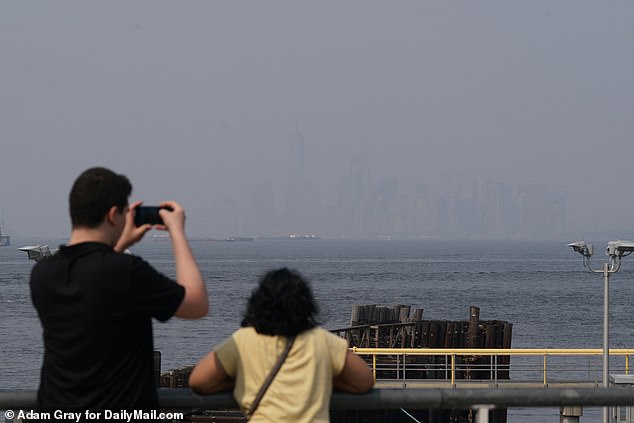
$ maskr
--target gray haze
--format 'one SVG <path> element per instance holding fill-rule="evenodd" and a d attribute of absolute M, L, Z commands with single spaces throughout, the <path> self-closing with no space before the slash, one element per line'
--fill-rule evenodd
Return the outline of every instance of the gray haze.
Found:
<path fill-rule="evenodd" d="M 0 206 L 5 229 L 12 235 L 66 236 L 70 228 L 67 209 L 67 193 L 74 178 L 87 167 L 102 164 L 128 176 L 134 185 L 133 198 L 152 203 L 172 198 L 186 206 L 190 237 L 253 236 L 278 233 L 315 232 L 328 237 L 423 236 L 571 236 L 596 230 L 634 239 L 633 195 L 634 169 L 634 2 L 628 1 L 395 1 L 251 1 L 57 1 L 53 2 L 5 1 L 0 4 Z"/>

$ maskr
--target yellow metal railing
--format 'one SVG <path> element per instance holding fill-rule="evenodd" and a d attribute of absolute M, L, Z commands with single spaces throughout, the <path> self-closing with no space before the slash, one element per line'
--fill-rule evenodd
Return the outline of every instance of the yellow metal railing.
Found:
<path fill-rule="evenodd" d="M 603 353 L 603 349 L 544 349 L 534 348 L 488 349 L 462 349 L 454 348 L 450 349 L 436 348 L 362 348 L 352 347 L 352 351 L 362 356 L 370 356 L 375 380 L 377 376 L 377 370 L 386 370 L 377 368 L 377 357 L 383 356 L 395 359 L 395 366 L 397 378 L 400 370 L 404 376 L 407 370 L 406 357 L 415 356 L 445 356 L 445 365 L 444 370 L 450 377 L 451 385 L 455 387 L 456 383 L 456 372 L 471 367 L 466 363 L 459 363 L 457 358 L 482 357 L 490 357 L 490 363 L 485 367 L 491 371 L 492 379 L 497 379 L 498 372 L 505 371 L 510 375 L 514 368 L 521 365 L 513 366 L 509 363 L 499 364 L 499 357 L 529 357 L 541 358 L 542 363 L 541 376 L 543 385 L 547 386 L 549 381 L 548 377 L 555 365 L 549 361 L 549 357 L 567 357 L 573 360 L 583 357 L 595 357 L 599 359 L 596 364 L 598 365 Z M 629 374 L 630 355 L 634 355 L 634 349 L 609 349 L 609 356 L 615 356 L 624 357 L 624 365 L 615 364 L 611 370 Z M 576 371 L 600 371 L 599 367 L 588 366 L 584 369 L 580 368 L 578 363 L 567 363 L 575 367 Z M 421 370 L 420 366 L 414 369 L 410 364 L 410 370 Z"/>

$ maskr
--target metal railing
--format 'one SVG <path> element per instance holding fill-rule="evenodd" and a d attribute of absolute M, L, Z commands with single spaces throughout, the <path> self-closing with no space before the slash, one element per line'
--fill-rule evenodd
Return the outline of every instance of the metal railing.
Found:
<path fill-rule="evenodd" d="M 477 409 L 477 423 L 488 422 L 489 410 L 497 408 L 526 407 L 540 408 L 582 406 L 589 407 L 614 406 L 634 407 L 634 387 L 630 386 L 614 388 L 599 387 L 602 349 L 413 349 L 351 348 L 354 352 L 369 359 L 375 376 L 381 371 L 393 372 L 397 381 L 403 381 L 403 387 L 412 387 L 410 376 L 416 372 L 432 371 L 444 373 L 444 378 L 431 381 L 421 379 L 416 387 L 426 389 L 388 389 L 380 385 L 367 394 L 333 393 L 331 404 L 333 410 L 395 410 L 407 408 L 416 409 Z M 185 388 L 161 388 L 159 392 L 160 407 L 166 409 L 238 409 L 230 392 L 201 396 Z M 36 405 L 36 391 L 0 390 L 0 410 L 34 409 Z M 576 386 L 558 387 L 553 382 L 566 379 L 566 372 L 577 377 L 584 372 L 592 372 L 592 376 L 584 381 L 597 381 L 593 388 Z M 613 360 L 613 370 L 629 374 L 630 356 L 634 355 L 634 349 L 611 349 L 610 355 L 622 358 L 622 365 Z M 481 382 L 494 382 L 494 386 L 482 385 L 476 388 L 460 379 L 467 370 L 489 373 Z M 421 357 L 445 357 L 439 363 L 434 360 L 421 361 L 416 359 Z M 501 379 L 500 374 L 514 379 L 512 385 Z M 478 364 L 474 358 L 487 358 L 488 364 Z M 538 378 L 530 378 L 537 371 Z M 596 361 L 584 363 L 584 359 Z M 389 379 L 379 379 L 383 383 Z"/>
<path fill-rule="evenodd" d="M 495 383 L 514 378 L 515 382 L 540 383 L 546 386 L 554 382 L 571 381 L 600 382 L 602 349 L 530 349 L 526 348 L 504 349 L 483 349 L 375 348 L 356 348 L 352 351 L 363 357 L 367 357 L 376 378 L 378 372 L 393 372 L 396 380 L 417 379 L 446 380 L 452 387 L 456 386 L 457 380 L 464 380 L 456 375 L 471 372 L 487 373 L 482 381 Z M 630 374 L 630 356 L 634 355 L 634 349 L 610 349 L 610 355 L 623 358 L 621 363 L 614 362 L 611 371 Z M 417 360 L 416 357 L 445 357 L 441 362 L 429 360 Z M 442 373 L 444 377 L 418 377 L 414 375 Z M 485 365 L 476 363 L 474 358 L 487 358 Z"/>
<path fill-rule="evenodd" d="M 477 422 L 488 422 L 489 410 L 497 408 L 526 407 L 540 408 L 582 406 L 592 407 L 609 406 L 634 406 L 634 388 L 599 388 L 513 388 L 499 389 L 493 388 L 459 389 L 446 388 L 440 389 L 374 389 L 366 394 L 332 393 L 331 410 L 356 410 L 427 409 L 465 409 L 469 408 L 477 410 Z M 237 405 L 229 392 L 200 396 L 185 388 L 163 388 L 158 390 L 160 407 L 167 410 L 182 410 L 195 409 L 216 410 L 237 409 Z M 0 391 L 0 410 L 13 410 L 36 409 L 36 391 Z"/>

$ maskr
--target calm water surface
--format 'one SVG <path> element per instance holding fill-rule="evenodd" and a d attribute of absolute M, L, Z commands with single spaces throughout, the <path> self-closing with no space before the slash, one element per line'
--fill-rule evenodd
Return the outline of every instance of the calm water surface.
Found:
<path fill-rule="evenodd" d="M 262 274 L 268 270 L 283 266 L 297 269 L 310 280 L 321 308 L 321 321 L 325 327 L 333 329 L 349 325 L 352 305 L 374 303 L 384 305 L 407 304 L 424 309 L 424 319 L 468 320 L 469 306 L 479 306 L 481 320 L 506 320 L 513 323 L 512 347 L 547 348 L 602 348 L 603 277 L 583 270 L 580 256 L 557 242 L 482 241 L 341 241 L 257 240 L 252 242 L 193 242 L 192 246 L 207 283 L 211 305 L 211 315 L 199 321 L 172 320 L 154 325 L 155 348 L 162 352 L 162 370 L 193 364 L 216 344 L 238 327 L 246 299 Z M 16 247 L 41 242 L 55 247 L 65 240 L 12 239 L 14 246 L 0 248 L 0 389 L 36 389 L 42 356 L 41 328 L 29 296 L 28 279 L 32 264 Z M 610 347 L 615 348 L 634 348 L 634 303 L 632 299 L 634 261 L 626 258 L 620 271 L 611 278 Z M 133 252 L 143 257 L 169 277 L 175 274 L 169 242 L 147 240 L 133 247 Z M 509 410 L 509 422 L 537 421 L 559 422 L 558 410 Z M 584 410 L 584 420 L 592 422 L 592 410 Z M 601 266 L 604 258 L 598 253 L 595 265 Z"/>

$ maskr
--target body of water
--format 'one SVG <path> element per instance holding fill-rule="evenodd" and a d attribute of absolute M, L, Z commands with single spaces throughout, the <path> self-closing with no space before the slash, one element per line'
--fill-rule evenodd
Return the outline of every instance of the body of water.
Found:
<path fill-rule="evenodd" d="M 349 326 L 352 306 L 366 303 L 384 305 L 405 304 L 424 309 L 423 319 L 468 320 L 470 305 L 480 307 L 481 320 L 505 320 L 513 323 L 512 346 L 516 348 L 602 348 L 603 275 L 588 273 L 582 266 L 581 257 L 563 243 L 530 241 L 352 241 L 318 240 L 258 240 L 250 242 L 191 242 L 206 281 L 210 298 L 210 315 L 202 320 L 188 321 L 175 318 L 168 322 L 154 324 L 155 348 L 162 352 L 162 370 L 191 365 L 238 327 L 246 300 L 262 274 L 269 270 L 284 266 L 298 270 L 310 280 L 321 309 L 320 318 L 324 327 L 332 329 Z M 30 299 L 28 280 L 32 263 L 17 247 L 38 242 L 56 246 L 65 240 L 33 240 L 14 238 L 12 247 L 0 247 L 0 389 L 36 389 L 42 357 L 41 328 Z M 611 299 L 610 310 L 611 348 L 634 348 L 634 304 L 632 300 L 634 259 L 625 258 L 621 270 L 610 278 Z M 133 247 L 133 252 L 143 257 L 168 276 L 175 276 L 170 242 L 147 239 Z M 535 410 L 510 410 L 509 422 L 530 421 Z M 540 411 L 540 421 L 558 421 L 558 410 Z M 595 267 L 601 267 L 605 257 L 598 242 Z"/>

